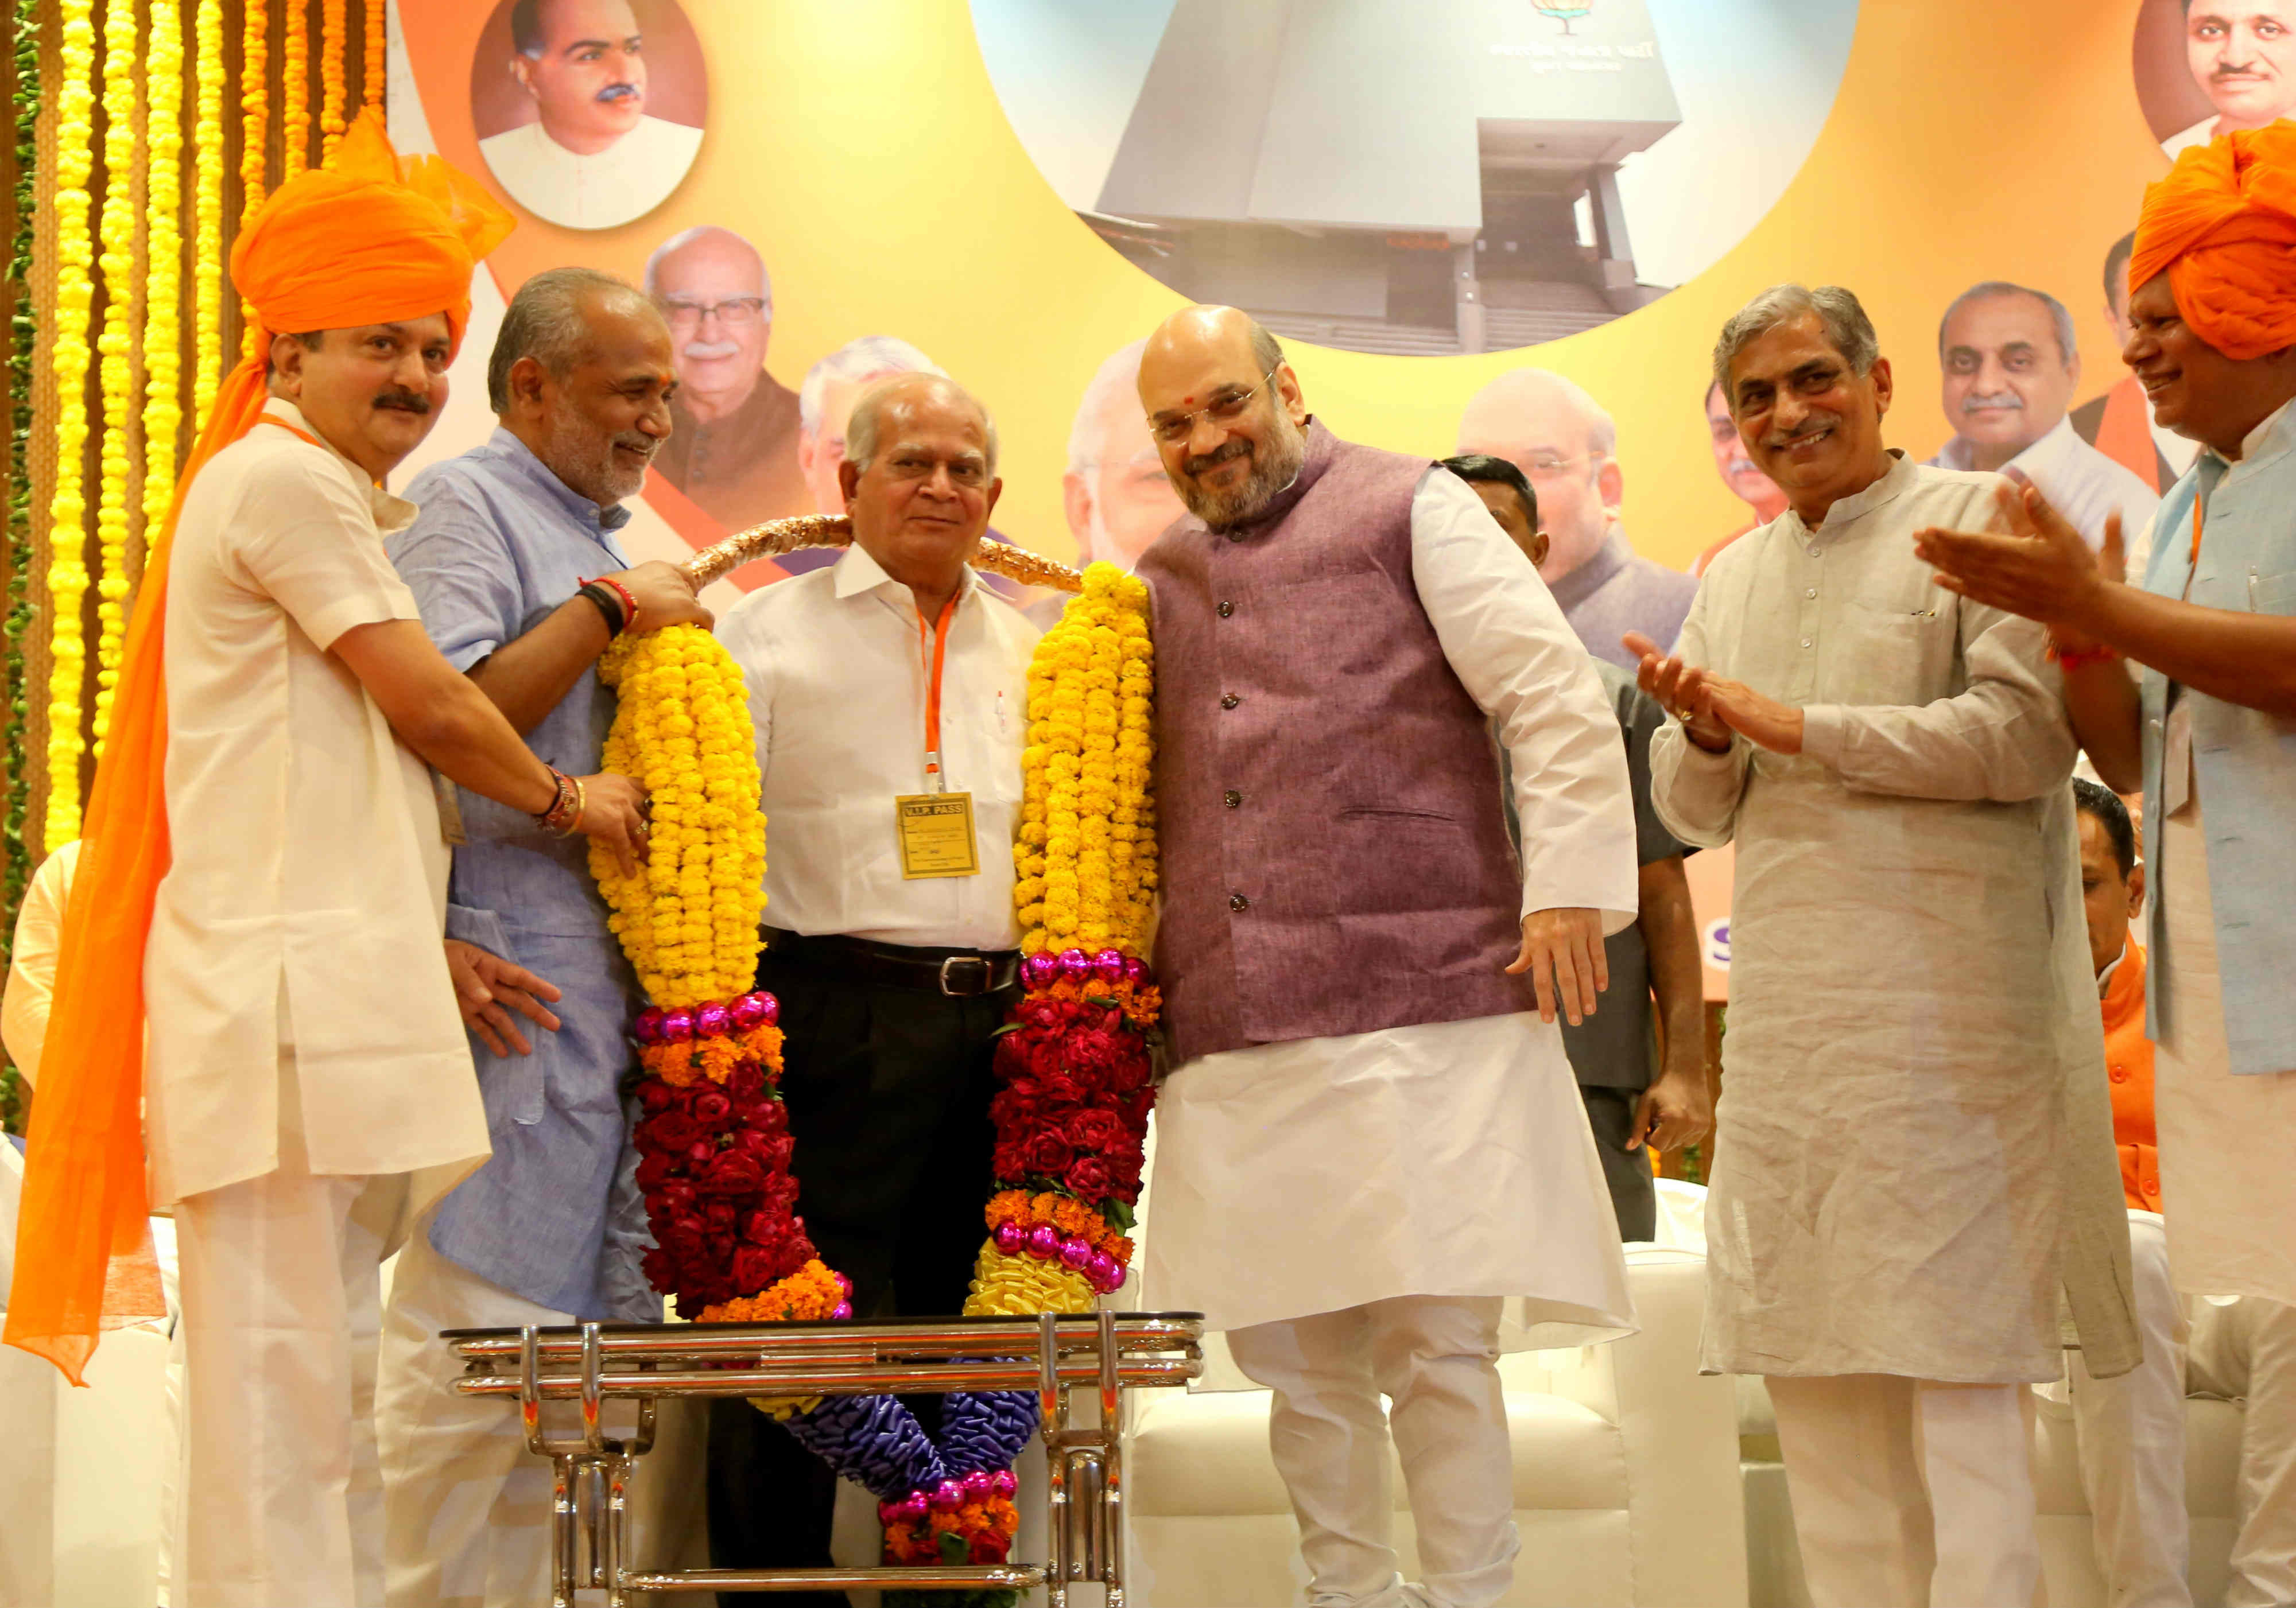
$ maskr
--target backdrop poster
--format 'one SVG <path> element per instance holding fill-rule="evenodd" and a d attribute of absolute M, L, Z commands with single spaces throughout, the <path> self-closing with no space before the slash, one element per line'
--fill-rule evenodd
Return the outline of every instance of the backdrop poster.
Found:
<path fill-rule="evenodd" d="M 1890 439 L 1917 458 L 2019 470 L 2089 515 L 2143 516 L 2191 449 L 2155 431 L 2120 363 L 2115 250 L 2175 146 L 2296 103 L 2296 0 L 2258 0 L 2221 19 L 2198 0 L 2034 0 L 2009 10 L 1978 0 L 1256 0 L 1213 25 L 1195 0 L 395 0 L 390 115 L 402 150 L 437 151 L 490 184 L 521 222 L 488 264 L 450 406 L 412 471 L 486 439 L 483 366 L 504 300 L 542 267 L 585 262 L 647 283 L 670 306 L 688 403 L 625 537 L 641 555 L 676 557 L 752 520 L 836 506 L 844 407 L 874 374 L 931 365 L 982 396 L 1002 435 L 1000 535 L 1060 558 L 1131 559 L 1174 511 L 1131 396 L 1132 344 L 1187 299 L 1234 300 L 1283 334 L 1314 410 L 1341 435 L 1406 452 L 1502 451 L 1532 475 L 1555 546 L 1547 574 L 1559 596 L 1622 564 L 1658 628 L 1685 608 L 1701 558 L 1779 506 L 1708 396 L 1713 334 L 1747 295 L 1781 279 L 1849 285 L 1870 309 L 1897 375 Z M 1702 929 L 1726 919 L 1726 874 L 1700 875 Z M 722 583 L 718 603 L 785 572 L 767 562 Z"/>

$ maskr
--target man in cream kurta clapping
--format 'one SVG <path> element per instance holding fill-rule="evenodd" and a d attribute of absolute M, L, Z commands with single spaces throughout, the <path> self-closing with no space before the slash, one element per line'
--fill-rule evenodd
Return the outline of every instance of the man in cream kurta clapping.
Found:
<path fill-rule="evenodd" d="M 1687 842 L 1736 845 L 1731 1009 L 1710 1203 L 1706 1368 L 1767 1377 L 1811 1595 L 1817 1604 L 2026 1608 L 2041 1567 L 2023 1421 L 2024 1383 L 2058 1376 L 2062 1287 L 2091 1375 L 2125 1374 L 2136 1360 L 2128 1254 L 2067 784 L 2075 747 L 2038 628 L 1937 590 L 1912 549 L 1915 529 L 1986 521 L 1998 477 L 1917 466 L 1882 442 L 1891 373 L 1864 310 L 1848 290 L 1782 285 L 1763 292 L 1724 325 L 1714 368 L 1748 451 L 1789 496 L 1788 511 L 1719 554 L 1705 576 L 1674 657 L 1635 636 L 1644 686 L 1678 717 L 1653 740 L 1653 794 L 1661 816 Z"/>

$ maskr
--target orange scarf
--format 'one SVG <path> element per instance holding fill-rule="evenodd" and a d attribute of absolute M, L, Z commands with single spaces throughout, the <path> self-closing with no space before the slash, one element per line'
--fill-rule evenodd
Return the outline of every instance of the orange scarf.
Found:
<path fill-rule="evenodd" d="M 84 849 L 63 926 L 38 1098 L 34 1102 L 5 1341 L 49 1358 L 78 1385 L 97 1340 L 107 1260 L 141 1247 L 148 1212 L 141 1103 L 144 1029 L 143 963 L 157 888 L 171 860 L 163 781 L 168 730 L 161 643 L 169 554 L 179 511 L 201 466 L 255 426 L 267 397 L 267 352 L 274 334 L 358 327 L 446 313 L 457 347 L 468 319 L 470 279 L 478 260 L 508 233 L 513 220 L 469 179 L 437 157 L 399 162 L 373 108 L 360 115 L 328 166 L 283 185 L 242 232 L 231 255 L 232 281 L 261 321 L 255 353 L 230 373 L 180 477 L 174 504 L 150 551 L 130 625 L 107 745 L 86 816 Z"/>
<path fill-rule="evenodd" d="M 2169 176 L 2147 186 L 2130 256 L 2129 284 L 2139 287 L 2166 270 L 2182 319 L 2206 343 L 2235 361 L 2252 360 L 2296 345 L 2296 124 L 2284 119 L 2259 130 L 2237 130 L 2181 153 Z"/>

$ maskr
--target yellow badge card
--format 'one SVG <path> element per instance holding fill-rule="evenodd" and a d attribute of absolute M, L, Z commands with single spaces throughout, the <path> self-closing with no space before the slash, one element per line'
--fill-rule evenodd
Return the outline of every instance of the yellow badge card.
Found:
<path fill-rule="evenodd" d="M 968 876 L 980 873 L 970 792 L 949 792 L 896 797 L 897 820 L 905 880 Z"/>

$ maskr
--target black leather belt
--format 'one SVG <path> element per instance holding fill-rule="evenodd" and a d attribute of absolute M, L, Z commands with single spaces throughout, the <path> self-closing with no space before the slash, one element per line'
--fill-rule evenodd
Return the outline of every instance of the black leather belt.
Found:
<path fill-rule="evenodd" d="M 1016 985 L 1020 954 L 1013 950 L 985 952 L 972 949 L 898 946 L 835 935 L 808 936 L 762 926 L 759 932 L 769 959 L 784 964 L 804 966 L 874 984 L 959 997 L 985 996 Z"/>

